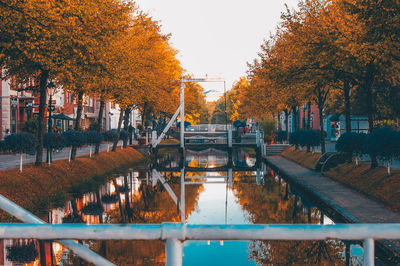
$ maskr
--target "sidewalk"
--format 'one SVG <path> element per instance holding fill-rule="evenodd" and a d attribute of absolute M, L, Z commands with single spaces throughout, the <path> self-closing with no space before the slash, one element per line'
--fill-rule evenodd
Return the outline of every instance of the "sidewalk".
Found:
<path fill-rule="evenodd" d="M 400 214 L 394 212 L 387 209 L 383 206 L 375 201 L 367 198 L 361 194 L 335 181 L 316 172 L 301 166 L 280 156 L 270 156 L 265 158 L 267 162 L 272 168 L 277 170 L 303 189 L 322 201 L 333 209 L 342 214 L 349 222 L 356 223 L 400 223 Z M 386 251 L 389 250 L 396 254 L 400 254 L 400 247 L 391 241 L 382 241 L 381 245 Z"/>
<path fill-rule="evenodd" d="M 0 170 L 7 170 L 17 168 L 19 167 L 20 159 L 19 154 L 2 154 L 0 157 Z M 64 159 L 68 159 L 70 151 L 70 148 L 65 148 L 60 151 L 53 153 L 53 161 Z M 85 146 L 77 149 L 77 157 L 84 156 L 89 154 L 89 146 Z M 23 164 L 35 162 L 36 158 L 36 155 L 32 155 L 24 154 L 23 157 Z M 101 144 L 100 151 L 107 150 L 107 144 Z M 47 154 L 46 149 L 44 149 L 43 157 L 43 161 L 45 164 Z M 122 141 L 119 141 L 118 146 L 122 146 Z M 94 146 L 92 149 L 92 153 L 94 153 Z M 111 151 L 112 146 L 111 144 L 110 149 Z"/>

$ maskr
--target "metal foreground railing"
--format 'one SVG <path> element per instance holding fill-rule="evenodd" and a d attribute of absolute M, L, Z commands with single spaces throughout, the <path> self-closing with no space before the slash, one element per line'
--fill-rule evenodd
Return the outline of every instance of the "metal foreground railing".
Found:
<path fill-rule="evenodd" d="M 188 240 L 332 240 L 362 240 L 364 251 L 364 265 L 374 265 L 374 240 L 393 239 L 400 239 L 400 224 L 348 224 L 326 225 L 308 225 L 304 224 L 292 225 L 197 225 L 178 223 L 165 223 L 161 224 L 154 224 L 114 225 L 110 224 L 94 225 L 70 224 L 66 225 L 32 224 L 0 224 L 0 237 L 6 239 L 25 238 L 23 239 L 60 240 L 70 239 L 93 240 L 166 240 L 166 265 L 182 265 L 182 257 L 183 241 Z"/>

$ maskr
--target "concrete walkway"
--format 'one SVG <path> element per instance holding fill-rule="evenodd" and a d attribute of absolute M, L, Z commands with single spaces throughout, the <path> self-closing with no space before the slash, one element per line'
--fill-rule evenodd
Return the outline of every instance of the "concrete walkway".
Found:
<path fill-rule="evenodd" d="M 291 161 L 280 156 L 270 156 L 265 159 L 272 169 L 276 169 L 282 174 L 286 176 L 298 186 L 322 201 L 331 208 L 339 212 L 351 223 L 400 223 L 400 214 L 394 212 L 387 209 L 379 203 L 366 197 L 358 192 L 347 187 L 331 179 Z M 400 249 L 397 242 L 393 241 L 382 241 L 382 249 L 389 250 L 398 257 L 400 253 Z"/>
<path fill-rule="evenodd" d="M 19 154 L 0 154 L 0 170 L 7 170 L 17 168 L 19 168 L 20 158 Z M 53 161 L 64 159 L 67 159 L 69 156 L 70 148 L 65 148 L 57 152 L 53 152 Z M 85 146 L 77 149 L 77 157 L 86 156 L 84 155 L 89 155 L 89 146 Z M 24 154 L 23 157 L 23 164 L 35 162 L 36 158 L 36 155 L 32 155 Z M 107 150 L 107 144 L 101 144 L 100 151 Z M 44 148 L 43 158 L 43 162 L 45 163 L 47 154 Z M 122 141 L 119 141 L 118 146 L 122 146 Z M 94 153 L 94 146 L 92 149 L 92 153 Z M 112 144 L 110 144 L 110 151 L 112 147 Z"/>
<path fill-rule="evenodd" d="M 320 194 L 333 203 L 337 205 L 340 209 L 345 211 L 349 218 L 355 222 L 366 223 L 400 223 L 400 215 L 389 210 L 377 202 L 367 198 L 363 195 L 335 181 L 316 172 L 301 166 L 291 161 L 280 156 L 272 156 L 266 158 L 268 163 L 269 163 L 280 169 L 282 173 L 294 179 L 299 183 L 312 190 Z"/>

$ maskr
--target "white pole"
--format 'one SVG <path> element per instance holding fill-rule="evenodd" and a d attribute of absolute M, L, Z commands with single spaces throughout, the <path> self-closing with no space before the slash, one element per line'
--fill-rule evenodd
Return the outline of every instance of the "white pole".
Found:
<path fill-rule="evenodd" d="M 374 266 L 375 261 L 374 258 L 374 241 L 372 238 L 368 238 L 364 240 L 363 250 L 364 248 L 364 255 L 363 266 Z"/>
<path fill-rule="evenodd" d="M 228 131 L 228 147 L 231 148 L 232 146 L 232 128 L 229 128 Z"/>
<path fill-rule="evenodd" d="M 151 139 L 152 146 L 154 147 L 155 144 L 157 140 L 157 131 L 153 130 L 152 132 Z"/>
<path fill-rule="evenodd" d="M 21 173 L 22 171 L 23 159 L 22 158 L 23 154 L 21 152 L 20 155 L 20 166 L 19 169 Z"/>
<path fill-rule="evenodd" d="M 185 179 L 185 171 L 183 167 L 181 170 L 181 182 L 180 186 L 181 192 L 180 206 L 181 212 L 181 223 L 185 223 Z"/>
<path fill-rule="evenodd" d="M 69 154 L 69 163 L 71 161 L 72 151 L 72 146 L 71 146 Z"/>
<path fill-rule="evenodd" d="M 232 168 L 229 168 L 228 171 L 228 183 L 231 188 L 232 186 L 233 177 L 232 172 Z"/>
<path fill-rule="evenodd" d="M 167 239 L 166 242 L 166 248 L 165 246 L 166 254 L 166 266 L 178 266 L 182 265 L 182 243 L 180 240 L 176 239 Z"/>
<path fill-rule="evenodd" d="M 90 144 L 89 149 L 89 156 L 91 159 L 92 155 L 92 147 Z"/>
<path fill-rule="evenodd" d="M 183 81 L 182 80 L 181 86 L 180 103 L 181 110 L 180 113 L 180 146 L 183 150 L 184 146 L 184 133 L 185 129 L 184 124 L 184 118 L 185 114 L 184 109 L 184 91 L 185 85 Z"/>
<path fill-rule="evenodd" d="M 107 154 L 109 151 L 109 142 L 107 142 Z"/>

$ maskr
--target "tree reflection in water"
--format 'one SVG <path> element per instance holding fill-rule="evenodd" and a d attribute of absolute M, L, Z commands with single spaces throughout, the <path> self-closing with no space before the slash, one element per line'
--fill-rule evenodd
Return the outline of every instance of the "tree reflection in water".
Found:
<path fill-rule="evenodd" d="M 142 176 L 142 181 L 136 191 L 132 190 L 133 185 L 136 181 L 132 172 L 116 179 L 111 180 L 109 184 L 113 186 L 118 196 L 118 200 L 116 204 L 107 204 L 115 206 L 105 213 L 107 223 L 151 223 L 174 222 L 180 222 L 180 218 L 179 209 L 159 181 L 154 187 L 151 183 L 146 182 L 146 176 Z M 91 242 L 93 249 L 117 265 L 165 265 L 165 245 L 163 241 L 133 241 L 119 240 L 117 241 L 99 241 Z M 203 185 L 192 185 L 185 188 L 185 203 L 186 217 L 195 209 L 199 195 L 203 189 Z M 179 172 L 177 175 L 169 174 L 163 176 L 179 199 L 180 195 Z"/>
<path fill-rule="evenodd" d="M 248 173 L 235 173 L 235 180 L 242 180 L 242 181 L 233 183 L 233 191 L 243 209 L 247 211 L 250 215 L 251 223 L 260 224 L 281 224 L 308 223 L 319 224 L 321 219 L 322 214 L 317 208 L 309 206 L 297 193 L 291 193 L 290 186 L 281 180 L 275 180 L 274 175 L 265 175 L 262 186 L 257 186 L 254 182 L 248 181 L 243 181 L 247 179 Z M 330 241 L 249 241 L 250 258 L 254 260 L 257 264 L 268 265 L 344 265 L 345 261 L 343 260 L 344 244 L 338 241 L 328 240 Z"/>

